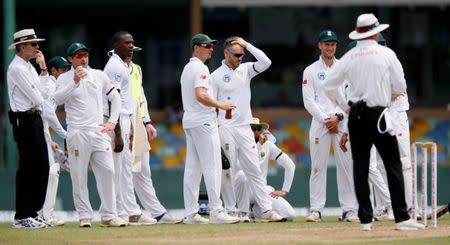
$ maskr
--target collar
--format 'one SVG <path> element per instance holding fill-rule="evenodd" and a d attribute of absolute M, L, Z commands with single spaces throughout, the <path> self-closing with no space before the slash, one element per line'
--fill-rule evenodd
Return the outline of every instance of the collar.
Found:
<path fill-rule="evenodd" d="M 26 66 L 32 66 L 31 62 L 25 60 L 21 57 L 16 54 L 14 59 L 21 65 Z"/>
<path fill-rule="evenodd" d="M 125 63 L 114 51 L 111 57 L 112 58 L 118 59 L 122 65 L 123 64 L 126 68 L 130 68 L 130 66 L 126 63 Z"/>
<path fill-rule="evenodd" d="M 319 62 L 322 67 L 328 68 L 328 66 L 327 66 L 322 58 L 322 55 L 320 55 L 319 58 Z M 336 57 L 334 55 L 333 59 L 333 63 L 331 67 L 330 67 L 331 69 L 334 65 L 335 67 L 335 65 L 337 61 Z"/>
<path fill-rule="evenodd" d="M 240 65 L 234 69 L 233 69 L 230 67 L 225 63 L 225 59 L 223 59 L 222 62 L 222 66 L 223 66 L 228 70 L 233 72 L 237 70 L 238 69 Z"/>
<path fill-rule="evenodd" d="M 366 40 L 361 40 L 357 41 L 357 46 L 369 46 L 378 45 L 378 44 L 375 40 L 371 39 L 364 39 Z"/>

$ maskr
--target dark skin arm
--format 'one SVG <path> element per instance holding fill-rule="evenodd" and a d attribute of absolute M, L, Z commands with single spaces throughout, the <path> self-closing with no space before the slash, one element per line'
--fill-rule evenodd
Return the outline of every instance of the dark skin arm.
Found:
<path fill-rule="evenodd" d="M 115 128 L 114 129 L 115 136 L 114 141 L 114 147 L 113 151 L 116 152 L 122 152 L 124 146 L 124 142 L 121 136 L 121 128 L 119 123 L 117 123 Z"/>

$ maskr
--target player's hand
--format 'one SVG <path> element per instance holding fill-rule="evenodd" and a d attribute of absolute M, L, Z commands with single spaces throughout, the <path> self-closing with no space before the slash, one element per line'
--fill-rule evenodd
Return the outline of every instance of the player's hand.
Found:
<path fill-rule="evenodd" d="M 404 93 L 394 93 L 393 95 L 392 93 L 391 100 L 394 101 L 399 97 L 404 95 Z"/>
<path fill-rule="evenodd" d="M 46 68 L 45 58 L 42 52 L 43 51 L 37 50 L 35 57 L 36 57 L 36 62 L 39 66 L 42 69 Z"/>
<path fill-rule="evenodd" d="M 51 147 L 54 153 L 55 152 L 57 152 L 55 151 L 59 149 L 59 146 L 56 142 L 52 141 L 51 142 Z"/>
<path fill-rule="evenodd" d="M 224 110 L 235 109 L 236 107 L 233 103 L 229 102 L 219 102 L 219 107 L 217 108 Z"/>
<path fill-rule="evenodd" d="M 102 134 L 103 133 L 109 133 L 113 131 L 116 125 L 114 123 L 110 122 L 105 122 L 107 123 L 100 124 Z"/>
<path fill-rule="evenodd" d="M 152 140 L 156 138 L 157 136 L 157 131 L 152 124 L 147 124 L 145 127 L 147 134 L 149 140 Z"/>
<path fill-rule="evenodd" d="M 232 40 L 234 41 L 231 41 L 231 44 L 238 44 L 244 48 L 248 47 L 247 46 L 247 42 L 242 38 L 240 37 L 236 37 Z"/>
<path fill-rule="evenodd" d="M 276 199 L 280 197 L 284 197 L 288 192 L 284 191 L 280 191 L 276 190 L 274 191 L 273 191 L 270 193 L 269 194 L 271 197 Z"/>
<path fill-rule="evenodd" d="M 262 146 L 267 140 L 267 135 L 271 133 L 267 131 L 265 131 L 259 135 L 259 139 L 258 141 Z"/>
<path fill-rule="evenodd" d="M 113 151 L 118 153 L 123 151 L 124 146 L 124 142 L 121 136 L 116 134 L 114 138 L 114 147 Z"/>
<path fill-rule="evenodd" d="M 346 133 L 344 133 L 341 138 L 339 142 L 339 145 L 341 149 L 343 152 L 347 152 L 346 144 L 348 140 L 348 134 Z"/>
<path fill-rule="evenodd" d="M 75 69 L 74 73 L 74 77 L 73 79 L 75 82 L 75 84 L 79 84 L 80 80 L 87 75 L 87 71 L 84 67 L 80 66 L 79 66 Z"/>

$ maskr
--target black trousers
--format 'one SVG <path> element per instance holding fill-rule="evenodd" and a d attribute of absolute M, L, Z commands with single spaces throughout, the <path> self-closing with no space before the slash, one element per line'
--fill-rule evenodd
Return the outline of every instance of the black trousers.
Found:
<path fill-rule="evenodd" d="M 404 182 L 398 144 L 396 137 L 388 134 L 380 134 L 377 129 L 377 122 L 379 117 L 384 109 L 383 107 L 367 107 L 365 102 L 361 101 L 351 105 L 348 125 L 354 168 L 354 182 L 357 199 L 359 203 L 358 217 L 362 223 L 368 223 L 372 222 L 373 216 L 373 211 L 370 199 L 370 191 L 368 181 L 370 154 L 371 147 L 374 143 L 383 161 L 386 171 L 391 200 L 396 223 L 407 220 L 410 218 L 407 212 L 407 206 L 405 200 Z M 385 128 L 385 123 L 383 119 L 381 128 Z"/>
<path fill-rule="evenodd" d="M 15 219 L 20 219 L 38 216 L 37 212 L 41 209 L 44 203 L 46 194 L 49 170 L 49 163 L 47 147 L 44 135 L 43 123 L 40 114 L 28 112 L 18 112 L 10 113 L 10 121 L 12 125 L 14 138 L 17 144 L 19 156 L 19 161 L 16 176 L 16 208 Z"/>

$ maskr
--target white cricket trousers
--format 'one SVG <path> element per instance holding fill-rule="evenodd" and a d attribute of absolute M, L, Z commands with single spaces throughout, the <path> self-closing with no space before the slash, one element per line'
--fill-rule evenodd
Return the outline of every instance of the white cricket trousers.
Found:
<path fill-rule="evenodd" d="M 70 165 L 70 172 L 72 183 L 74 204 L 79 216 L 79 220 L 87 219 L 91 220 L 93 217 L 93 211 L 89 199 L 89 194 L 87 185 L 88 177 L 88 166 L 90 165 L 95 176 L 99 197 L 100 195 L 101 204 L 99 211 L 102 220 L 110 220 L 117 216 L 116 209 L 114 173 L 114 167 L 110 142 L 112 141 L 109 135 L 100 132 L 99 129 L 76 129 L 68 127 L 67 143 L 69 156 L 68 160 Z"/>
<path fill-rule="evenodd" d="M 117 212 L 120 217 L 127 219 L 128 216 L 135 215 L 140 215 L 141 213 L 140 207 L 137 205 L 135 197 L 132 182 L 131 167 L 131 154 L 129 148 L 130 139 L 131 123 L 131 118 L 130 114 L 121 113 L 119 121 L 121 129 L 121 135 L 124 145 L 122 152 L 113 152 L 114 167 L 115 173 L 114 180 L 115 178 L 115 183 L 119 183 L 115 186 L 116 196 L 116 200 Z M 112 133 L 111 140 L 111 145 L 114 150 L 114 138 L 116 134 Z M 131 194 L 130 191 L 130 184 L 131 186 Z"/>
<path fill-rule="evenodd" d="M 356 210 L 358 206 L 356 198 L 353 177 L 353 168 L 350 149 L 344 152 L 340 149 L 339 142 L 342 136 L 341 132 L 334 134 L 330 134 L 324 123 L 319 122 L 313 118 L 310 129 L 309 140 L 310 138 L 310 153 L 312 162 L 310 179 L 309 183 L 310 195 L 310 210 L 320 211 L 324 208 L 326 200 L 327 166 L 330 155 L 330 145 L 333 144 L 334 155 L 336 164 L 336 168 L 338 195 L 339 202 L 343 211 Z"/>
<path fill-rule="evenodd" d="M 393 120 L 396 120 L 400 125 L 399 132 L 396 136 L 398 142 L 399 148 L 400 157 L 402 164 L 403 174 L 404 178 L 405 194 L 405 199 L 408 209 L 412 207 L 412 177 L 411 154 L 410 137 L 409 124 L 408 117 L 406 111 L 399 112 L 393 113 Z M 382 164 L 382 160 L 377 151 L 376 158 L 378 167 L 384 179 L 385 183 L 387 183 L 386 170 L 385 172 L 384 164 Z"/>
<path fill-rule="evenodd" d="M 236 193 L 238 193 L 238 203 L 246 209 L 240 211 L 244 212 L 249 213 L 251 204 L 253 206 L 251 209 L 255 215 L 256 218 L 261 218 L 265 210 L 258 205 L 255 201 L 255 196 L 248 184 L 248 180 L 242 169 L 236 173 L 234 178 L 236 189 Z M 285 198 L 281 197 L 277 198 L 273 198 L 269 196 L 270 192 L 274 191 L 273 187 L 266 185 L 264 189 L 271 202 L 273 210 L 283 217 L 290 221 L 292 221 L 295 217 L 295 212 L 293 208 Z"/>
<path fill-rule="evenodd" d="M 272 203 L 270 200 L 268 195 L 265 190 L 266 182 L 260 169 L 258 152 L 253 132 L 252 131 L 250 125 L 244 125 L 242 126 L 229 127 L 223 128 L 224 127 L 219 128 L 220 140 L 226 156 L 230 162 L 232 176 L 236 174 L 240 167 L 244 172 L 248 180 L 248 184 L 255 195 L 255 201 L 265 212 L 271 210 L 272 210 Z M 238 194 L 236 193 L 237 206 L 242 211 L 243 211 L 240 205 Z"/>
<path fill-rule="evenodd" d="M 222 203 L 220 198 L 221 178 L 222 171 L 221 162 L 221 154 L 217 123 L 213 121 L 194 128 L 185 128 L 187 150 L 183 183 L 183 188 L 185 211 L 185 217 L 191 216 L 198 212 L 198 201 L 201 178 L 203 174 L 205 184 L 208 196 L 208 207 L 212 215 L 217 215 L 219 211 L 223 210 Z"/>
<path fill-rule="evenodd" d="M 234 189 L 231 171 L 231 169 L 228 169 L 224 170 L 223 168 L 222 172 L 221 193 L 222 198 L 224 207 L 227 211 L 228 212 L 235 212 L 239 210 L 236 207 L 236 197 Z"/>

